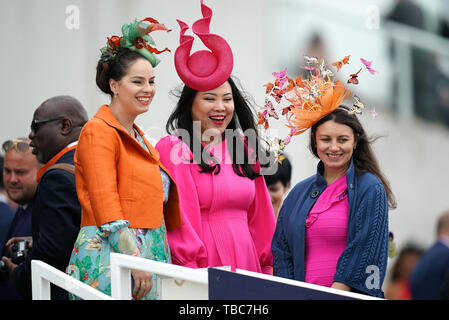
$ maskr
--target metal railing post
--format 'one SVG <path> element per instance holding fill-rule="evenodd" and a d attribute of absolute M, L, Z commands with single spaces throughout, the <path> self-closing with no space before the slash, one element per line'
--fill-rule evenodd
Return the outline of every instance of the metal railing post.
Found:
<path fill-rule="evenodd" d="M 42 266 L 39 262 L 41 261 L 32 260 L 31 262 L 32 266 L 32 270 L 31 274 L 32 278 L 32 300 L 50 300 L 51 296 L 50 286 L 50 282 L 42 276 Z"/>
<path fill-rule="evenodd" d="M 162 292 L 162 287 L 169 277 L 173 281 L 180 280 L 177 289 L 184 294 L 187 287 L 197 293 L 196 297 L 202 297 L 199 299 L 207 299 L 208 293 L 208 275 L 207 270 L 201 269 L 194 269 L 171 264 L 132 256 L 116 253 L 111 253 L 110 257 L 111 267 L 111 294 L 114 299 L 127 300 L 131 299 L 131 269 L 140 270 L 150 272 L 158 276 L 155 284 L 160 285 L 157 289 L 157 297 L 164 299 Z M 192 291 L 188 299 L 195 299 Z M 190 284 L 184 285 L 184 281 Z M 169 294 L 172 298 L 175 295 Z"/>
<path fill-rule="evenodd" d="M 105 294 L 98 290 L 80 281 L 57 269 L 39 260 L 31 260 L 32 278 L 32 300 L 51 300 L 50 283 L 52 283 L 65 290 L 85 300 L 113 300 L 110 296 Z"/>
<path fill-rule="evenodd" d="M 131 270 L 123 266 L 122 263 L 121 255 L 111 253 L 110 258 L 111 280 L 111 295 L 114 299 L 121 300 L 132 300 L 131 283 Z"/>

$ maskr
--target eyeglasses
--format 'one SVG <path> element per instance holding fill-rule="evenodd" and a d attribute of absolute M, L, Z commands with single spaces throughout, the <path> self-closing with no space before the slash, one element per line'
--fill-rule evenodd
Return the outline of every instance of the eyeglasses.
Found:
<path fill-rule="evenodd" d="M 16 139 L 12 140 L 9 140 L 3 143 L 2 148 L 5 153 L 12 149 L 13 148 L 15 148 L 16 151 L 21 152 L 27 152 L 29 149 L 30 148 L 29 143 L 28 141 L 20 139 Z"/>
<path fill-rule="evenodd" d="M 42 124 L 58 120 L 61 120 L 65 118 L 63 117 L 54 117 L 56 118 L 40 119 L 36 119 L 31 122 L 31 129 L 35 134 L 39 130 Z"/>

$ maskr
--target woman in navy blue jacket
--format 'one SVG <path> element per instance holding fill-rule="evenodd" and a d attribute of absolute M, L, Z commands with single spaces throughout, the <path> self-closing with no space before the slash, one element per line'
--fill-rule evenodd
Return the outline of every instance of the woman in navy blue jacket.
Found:
<path fill-rule="evenodd" d="M 397 206 L 388 182 L 381 172 L 374 154 L 370 146 L 370 141 L 356 115 L 342 105 L 311 127 L 310 146 L 312 153 L 320 159 L 316 174 L 298 183 L 291 191 L 286 199 L 280 212 L 272 244 L 274 275 L 379 297 L 384 297 L 382 286 L 386 270 L 388 255 L 388 209 Z"/>

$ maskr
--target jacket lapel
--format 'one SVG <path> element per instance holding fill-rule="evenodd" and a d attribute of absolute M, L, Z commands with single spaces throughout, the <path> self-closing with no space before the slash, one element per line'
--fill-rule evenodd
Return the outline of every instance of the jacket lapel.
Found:
<path fill-rule="evenodd" d="M 351 221 L 351 213 L 355 211 L 350 208 L 354 208 L 355 194 L 356 188 L 357 187 L 356 182 L 356 177 L 354 165 L 353 160 L 353 158 L 351 158 L 350 166 L 346 173 L 347 186 L 348 194 L 349 214 L 348 221 Z"/>
<path fill-rule="evenodd" d="M 110 126 L 116 129 L 120 133 L 128 139 L 129 143 L 137 145 L 139 150 L 147 157 L 154 161 L 159 162 L 160 155 L 156 149 L 148 142 L 140 128 L 133 124 L 133 126 L 142 137 L 150 153 L 149 153 L 141 146 L 139 142 L 132 138 L 122 127 L 118 121 L 112 113 L 108 105 L 102 105 L 94 117 L 102 120 Z"/>
<path fill-rule="evenodd" d="M 149 142 L 145 137 L 143 132 L 138 126 L 134 124 L 134 128 L 135 128 L 142 138 L 146 146 L 150 152 L 153 159 L 159 162 L 160 157 L 159 153 Z M 133 139 L 132 139 L 132 140 L 136 141 Z"/>

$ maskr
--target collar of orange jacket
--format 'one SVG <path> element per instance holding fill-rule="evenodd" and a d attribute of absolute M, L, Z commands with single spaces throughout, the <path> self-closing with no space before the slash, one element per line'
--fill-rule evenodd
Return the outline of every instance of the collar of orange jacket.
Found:
<path fill-rule="evenodd" d="M 110 126 L 115 128 L 124 134 L 128 136 L 136 143 L 140 145 L 141 144 L 129 135 L 129 134 L 122 126 L 115 117 L 112 112 L 108 105 L 104 104 L 106 105 L 102 105 L 94 117 L 101 119 L 106 122 Z M 150 144 L 144 136 L 144 133 L 134 122 L 133 127 L 139 134 L 143 139 L 152 157 L 159 162 L 160 156 L 156 149 Z"/>

